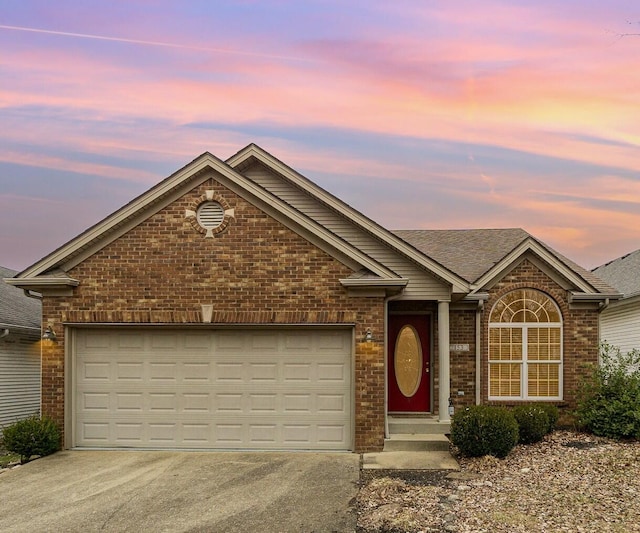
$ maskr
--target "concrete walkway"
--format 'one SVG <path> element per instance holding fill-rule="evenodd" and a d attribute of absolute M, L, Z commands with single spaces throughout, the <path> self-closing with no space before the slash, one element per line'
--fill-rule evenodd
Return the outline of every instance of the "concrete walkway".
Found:
<path fill-rule="evenodd" d="M 362 470 L 376 469 L 399 470 L 451 470 L 455 471 L 460 470 L 459 464 L 449 451 L 385 451 L 376 453 L 363 453 Z"/>

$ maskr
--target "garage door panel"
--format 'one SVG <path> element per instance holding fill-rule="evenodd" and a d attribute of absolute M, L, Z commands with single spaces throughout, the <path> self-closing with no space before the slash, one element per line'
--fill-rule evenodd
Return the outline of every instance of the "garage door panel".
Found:
<path fill-rule="evenodd" d="M 76 334 L 77 354 L 75 417 L 76 421 L 75 446 L 226 449 L 350 449 L 352 432 L 351 335 L 347 330 L 250 331 L 194 332 L 185 331 L 155 332 L 148 330 L 129 331 L 123 336 L 120 331 L 94 333 L 90 330 L 78 330 Z"/>
<path fill-rule="evenodd" d="M 93 381 L 94 382 L 101 382 L 108 383 L 110 380 L 110 362 L 94 361 L 92 362 L 84 362 L 79 368 L 81 374 L 80 379 L 85 382 Z"/>
<path fill-rule="evenodd" d="M 150 376 L 149 381 L 159 383 L 161 387 L 163 383 L 176 381 L 177 363 L 169 362 L 149 362 L 148 365 Z"/>
<path fill-rule="evenodd" d="M 129 381 L 133 380 L 141 383 L 144 378 L 143 372 L 144 370 L 144 364 L 141 362 L 134 363 L 130 362 L 117 362 L 116 367 L 116 381 Z"/>

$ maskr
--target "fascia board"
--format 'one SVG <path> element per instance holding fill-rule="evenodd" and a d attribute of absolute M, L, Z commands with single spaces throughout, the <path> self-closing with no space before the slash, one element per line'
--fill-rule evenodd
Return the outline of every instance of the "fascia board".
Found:
<path fill-rule="evenodd" d="M 408 285 L 410 279 L 404 278 L 380 279 L 351 279 L 347 278 L 339 280 L 342 285 L 346 287 L 404 287 Z"/>
<path fill-rule="evenodd" d="M 598 294 L 598 292 L 573 271 L 551 254 L 543 247 L 531 238 L 527 238 L 486 273 L 473 284 L 479 288 L 482 288 L 493 279 L 500 277 L 501 273 L 507 270 L 527 252 L 530 251 L 538 256 L 562 275 L 569 280 L 584 293 L 591 294 Z"/>
<path fill-rule="evenodd" d="M 578 293 L 571 291 L 569 294 L 569 302 L 580 301 L 590 301 L 613 300 L 619 300 L 623 295 L 619 293 L 589 293 L 591 294 Z"/>
<path fill-rule="evenodd" d="M 57 287 L 61 286 L 68 287 L 74 287 L 79 285 L 79 280 L 67 277 L 36 277 L 34 278 L 4 278 L 4 282 L 12 286 L 23 288 L 28 288 L 32 289 L 35 287 Z"/>
<path fill-rule="evenodd" d="M 462 293 L 469 292 L 470 288 L 469 283 L 430 258 L 409 245 L 361 213 L 355 210 L 309 180 L 305 178 L 277 159 L 253 144 L 229 158 L 226 162 L 229 166 L 234 167 L 245 161 L 250 157 L 254 157 L 291 181 L 296 185 L 354 222 L 363 229 L 394 248 L 448 283 L 452 284 L 452 292 L 458 292 Z"/>
<path fill-rule="evenodd" d="M 347 289 L 349 295 L 367 297 L 365 296 L 376 297 L 396 295 L 400 294 L 409 283 L 409 279 L 405 278 L 385 279 L 357 279 L 348 278 L 339 280 L 345 289 Z"/>
<path fill-rule="evenodd" d="M 305 229 L 317 235 L 335 249 L 378 275 L 385 277 L 395 277 L 394 273 L 326 230 L 316 223 L 303 216 L 286 203 L 267 192 L 234 170 L 221 160 L 209 153 L 205 153 L 195 160 L 125 206 L 46 257 L 19 274 L 19 278 L 32 278 L 62 263 L 73 253 L 97 240 L 130 218 L 134 218 L 147 206 L 167 195 L 190 177 L 209 168 L 228 178 L 230 182 L 235 183 L 254 197 L 271 206 L 276 202 L 279 211 Z"/>

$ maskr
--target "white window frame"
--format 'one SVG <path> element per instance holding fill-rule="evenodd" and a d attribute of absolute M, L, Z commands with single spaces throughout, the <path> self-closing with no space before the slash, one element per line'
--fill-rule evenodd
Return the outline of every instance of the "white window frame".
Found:
<path fill-rule="evenodd" d="M 489 400 L 496 401 L 502 400 L 507 401 L 519 400 L 524 401 L 558 401 L 563 399 L 563 344 L 561 341 L 560 350 L 560 360 L 528 360 L 528 332 L 529 328 L 560 328 L 560 338 L 563 339 L 563 328 L 562 324 L 556 323 L 491 323 L 489 329 L 521 329 L 522 333 L 522 359 L 516 360 L 488 360 L 489 368 L 491 364 L 520 364 L 521 369 L 520 376 L 520 389 L 522 393 L 520 396 L 492 396 L 489 394 Z M 542 396 L 529 396 L 528 391 L 528 367 L 530 363 L 533 364 L 551 364 L 558 365 L 559 379 L 559 395 L 546 397 Z M 487 377 L 490 380 L 490 370 Z M 491 390 L 490 382 L 489 383 L 489 393 Z"/>
<path fill-rule="evenodd" d="M 563 397 L 563 376 L 564 346 L 563 321 L 559 322 L 490 322 L 487 341 L 488 347 L 487 379 L 488 387 L 488 400 L 493 401 L 561 401 Z M 560 359 L 528 361 L 528 335 L 529 329 L 538 329 L 541 328 L 560 328 Z M 558 396 L 528 396 L 528 374 L 529 364 L 546 364 L 544 363 L 558 365 Z M 517 360 L 491 360 L 491 329 L 519 329 L 522 333 L 522 358 Z M 520 386 L 521 396 L 491 396 L 491 364 L 520 364 Z M 531 290 L 542 294 L 552 302 L 562 320 L 562 315 L 554 299 L 544 292 L 532 288 L 516 289 L 517 290 Z M 494 306 L 489 315 L 491 317 L 495 308 L 506 295 L 504 295 Z"/>

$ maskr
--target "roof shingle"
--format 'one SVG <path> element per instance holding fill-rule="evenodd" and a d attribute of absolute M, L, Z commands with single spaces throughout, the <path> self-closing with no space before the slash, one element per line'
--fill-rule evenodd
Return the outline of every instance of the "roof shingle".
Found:
<path fill-rule="evenodd" d="M 616 293 L 615 289 L 596 275 L 573 262 L 520 228 L 500 229 L 433 230 L 395 230 L 393 233 L 472 284 L 527 239 L 531 238 L 542 246 L 559 261 L 578 275 L 598 292 L 605 294 Z"/>
<path fill-rule="evenodd" d="M 640 294 L 640 250 L 637 250 L 593 269 L 593 273 L 604 280 L 622 293 L 627 298 Z"/>

